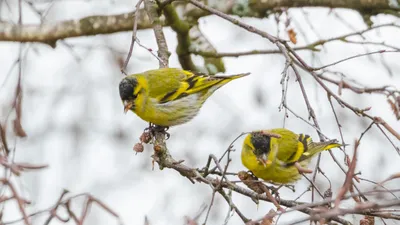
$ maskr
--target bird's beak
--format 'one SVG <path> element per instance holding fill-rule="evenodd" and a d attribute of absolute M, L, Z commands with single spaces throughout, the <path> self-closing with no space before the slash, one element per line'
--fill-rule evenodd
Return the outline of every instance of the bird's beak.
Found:
<path fill-rule="evenodd" d="M 126 100 L 124 102 L 123 100 L 124 108 L 124 113 L 126 114 L 128 110 L 130 110 L 133 104 L 133 103 Z"/>
<path fill-rule="evenodd" d="M 265 167 L 266 167 L 272 163 L 269 159 L 268 161 L 268 157 L 267 154 L 262 154 L 262 155 L 257 157 L 257 160 Z"/>

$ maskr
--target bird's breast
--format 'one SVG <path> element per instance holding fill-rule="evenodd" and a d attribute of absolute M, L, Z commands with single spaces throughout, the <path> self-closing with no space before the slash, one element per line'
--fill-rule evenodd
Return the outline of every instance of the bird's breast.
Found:
<path fill-rule="evenodd" d="M 147 105 L 142 112 L 136 112 L 140 117 L 146 121 L 151 122 L 158 125 L 165 126 L 172 126 L 182 124 L 187 122 L 196 116 L 201 107 L 204 102 L 199 94 L 193 94 L 185 97 L 180 98 L 176 100 L 170 101 L 164 103 L 160 103 L 155 99 L 149 99 Z"/>

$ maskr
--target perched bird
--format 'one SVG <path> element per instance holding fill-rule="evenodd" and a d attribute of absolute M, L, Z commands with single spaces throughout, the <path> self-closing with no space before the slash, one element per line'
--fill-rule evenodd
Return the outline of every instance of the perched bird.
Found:
<path fill-rule="evenodd" d="M 282 128 L 268 130 L 254 131 L 247 135 L 244 141 L 241 154 L 241 158 L 243 165 L 253 173 L 257 177 L 275 184 L 287 184 L 295 182 L 301 178 L 301 173 L 313 172 L 307 169 L 307 167 L 311 160 L 311 158 L 321 151 L 341 146 L 336 140 L 334 140 L 323 142 L 313 142 L 310 136 L 302 134 L 296 134 L 289 130 Z"/>
<path fill-rule="evenodd" d="M 165 127 L 173 126 L 185 123 L 189 121 L 196 116 L 203 104 L 212 93 L 227 83 L 235 79 L 249 75 L 249 73 L 227 76 L 217 76 L 201 75 L 180 69 L 174 68 L 163 68 L 130 75 L 122 79 L 119 85 L 119 91 L 122 102 L 123 101 L 125 114 L 129 110 L 131 110 L 144 120 L 158 126 Z"/>

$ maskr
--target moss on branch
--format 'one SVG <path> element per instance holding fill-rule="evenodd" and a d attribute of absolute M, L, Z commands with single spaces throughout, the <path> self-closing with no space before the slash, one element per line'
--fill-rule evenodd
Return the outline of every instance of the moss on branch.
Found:
<path fill-rule="evenodd" d="M 178 46 L 177 44 L 176 52 L 178 56 L 179 61 L 183 69 L 194 71 L 198 71 L 196 67 L 192 60 L 189 50 L 191 45 L 191 42 L 189 34 L 190 26 L 188 22 L 180 19 L 178 14 L 172 4 L 167 4 L 163 9 L 164 14 L 166 18 L 168 25 L 176 32 L 177 36 Z"/>

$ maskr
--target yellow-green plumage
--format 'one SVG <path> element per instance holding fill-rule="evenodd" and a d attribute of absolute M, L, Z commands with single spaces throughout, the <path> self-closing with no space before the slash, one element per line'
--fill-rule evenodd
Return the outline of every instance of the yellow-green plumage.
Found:
<path fill-rule="evenodd" d="M 227 83 L 235 79 L 248 75 L 249 74 L 242 74 L 230 76 L 219 76 L 197 75 L 191 72 L 180 69 L 172 68 L 164 68 L 162 69 L 152 70 L 141 73 L 128 76 L 123 79 L 120 84 L 120 95 L 125 104 L 129 105 L 131 110 L 144 120 L 160 126 L 172 126 L 181 124 L 187 122 L 196 116 L 203 104 L 212 93 Z"/>
<path fill-rule="evenodd" d="M 280 128 L 262 131 L 255 131 L 247 135 L 244 141 L 241 156 L 243 165 L 251 171 L 257 177 L 270 182 L 280 184 L 285 184 L 292 183 L 300 179 L 301 176 L 298 170 L 294 165 L 297 161 L 301 167 L 307 168 L 313 156 L 322 151 L 341 146 L 335 140 L 324 142 L 312 142 L 312 139 L 308 135 L 296 134 L 289 130 L 282 128 Z M 268 160 L 265 166 L 259 159 L 262 154 L 266 154 Z M 265 132 L 279 135 L 281 138 L 271 137 L 262 133 Z"/>

